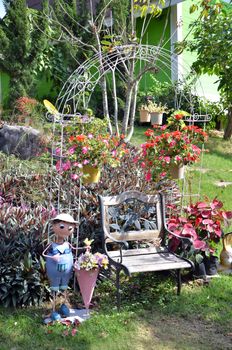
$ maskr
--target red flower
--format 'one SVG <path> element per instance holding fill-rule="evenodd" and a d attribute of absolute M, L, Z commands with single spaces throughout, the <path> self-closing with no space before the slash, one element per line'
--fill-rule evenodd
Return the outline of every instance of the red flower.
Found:
<path fill-rule="evenodd" d="M 183 115 L 181 114 L 178 114 L 174 115 L 174 118 L 177 120 L 181 120 L 183 117 Z"/>

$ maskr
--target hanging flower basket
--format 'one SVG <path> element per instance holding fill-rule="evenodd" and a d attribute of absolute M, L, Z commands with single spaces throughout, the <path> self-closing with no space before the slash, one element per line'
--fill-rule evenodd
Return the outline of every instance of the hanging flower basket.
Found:
<path fill-rule="evenodd" d="M 163 113 L 157 112 L 152 112 L 150 113 L 151 117 L 151 124 L 154 125 L 162 125 L 163 117 Z"/>
<path fill-rule="evenodd" d="M 75 274 L 79 285 L 82 298 L 83 301 L 86 309 L 88 310 L 91 302 L 94 290 L 99 272 L 99 267 L 95 269 L 87 270 L 83 269 L 77 270 L 79 269 L 75 269 Z"/>
<path fill-rule="evenodd" d="M 84 165 L 83 168 L 83 174 L 85 175 L 83 179 L 83 183 L 86 184 L 94 183 L 98 183 L 100 179 L 101 172 L 99 168 L 96 168 L 89 165 Z"/>
<path fill-rule="evenodd" d="M 150 122 L 151 118 L 151 116 L 148 110 L 142 109 L 140 111 L 140 122 Z"/>
<path fill-rule="evenodd" d="M 182 179 L 184 178 L 185 168 L 183 164 L 171 164 L 170 167 L 170 174 L 173 180 L 174 179 Z"/>

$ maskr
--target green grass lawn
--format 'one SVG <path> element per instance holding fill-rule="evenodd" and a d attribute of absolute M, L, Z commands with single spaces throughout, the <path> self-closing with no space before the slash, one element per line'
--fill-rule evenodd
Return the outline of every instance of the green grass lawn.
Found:
<path fill-rule="evenodd" d="M 114 306 L 114 294 L 109 289 L 109 284 L 101 283 L 95 291 L 95 300 L 100 298 L 99 311 L 93 311 L 92 317 L 79 326 L 76 334 L 72 337 L 70 329 L 63 325 L 57 324 L 48 327 L 42 324 L 42 315 L 46 311 L 42 308 L 31 308 L 24 310 L 0 309 L 0 350 L 7 350 L 33 350 L 41 349 L 46 350 L 90 349 L 117 350 L 165 349 L 169 350 L 178 349 L 208 349 L 223 350 L 230 349 L 232 337 L 231 331 L 232 323 L 231 293 L 232 285 L 231 276 L 216 278 L 207 286 L 201 286 L 194 282 L 184 285 L 181 296 L 176 296 L 172 280 L 148 274 L 139 277 L 135 277 L 123 284 L 123 305 L 119 313 Z M 135 290 L 138 283 L 141 289 Z"/>

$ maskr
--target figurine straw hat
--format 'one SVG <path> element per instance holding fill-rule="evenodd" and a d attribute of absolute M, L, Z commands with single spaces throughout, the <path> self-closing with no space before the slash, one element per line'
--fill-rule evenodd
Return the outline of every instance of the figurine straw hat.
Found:
<path fill-rule="evenodd" d="M 73 217 L 70 214 L 62 213 L 60 214 L 59 214 L 55 217 L 50 220 L 53 221 L 62 221 L 64 222 L 77 224 L 78 222 L 79 221 L 75 221 Z"/>

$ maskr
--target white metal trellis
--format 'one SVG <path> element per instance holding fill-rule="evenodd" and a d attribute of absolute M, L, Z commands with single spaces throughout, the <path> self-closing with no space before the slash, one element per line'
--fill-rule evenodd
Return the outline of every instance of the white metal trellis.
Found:
<path fill-rule="evenodd" d="M 76 69 L 67 80 L 59 94 L 56 104 L 60 112 L 56 117 L 55 126 L 57 122 L 61 127 L 61 133 L 62 135 L 64 125 L 69 120 L 75 118 L 81 105 L 87 109 L 89 105 L 93 92 L 103 76 L 117 70 L 120 79 L 125 80 L 125 76 L 121 72 L 120 66 L 135 58 L 139 62 L 144 61 L 152 64 L 158 68 L 166 77 L 170 81 L 168 73 L 173 65 L 172 63 L 177 59 L 175 56 L 170 57 L 170 51 L 164 48 L 157 46 L 137 44 L 132 45 L 115 46 L 112 52 L 103 53 L 99 53 L 87 60 Z M 184 119 L 189 123 L 193 124 L 201 122 L 205 125 L 212 118 L 208 115 L 196 114 L 194 110 L 194 106 L 191 100 L 191 94 L 186 93 L 184 88 L 194 82 L 196 85 L 196 77 L 193 77 L 191 82 L 183 76 L 182 80 L 175 82 L 175 92 L 176 90 L 174 105 L 175 110 L 181 109 L 182 101 L 189 102 L 191 116 Z M 200 171 L 199 178 L 198 190 L 196 194 L 191 193 L 187 193 L 186 179 L 184 178 L 181 191 L 182 201 L 184 197 L 193 196 L 199 196 L 201 184 L 202 171 Z M 57 205 L 59 211 L 60 209 L 60 181 L 57 185 L 58 195 L 58 200 Z M 183 64 L 182 71 L 187 72 L 191 71 L 189 65 Z M 61 150 L 63 142 L 63 136 L 61 136 Z M 67 110 L 73 114 L 64 114 Z M 203 162 L 203 154 L 201 160 L 201 169 Z M 104 65 L 100 65 L 100 57 L 103 64 Z"/>

